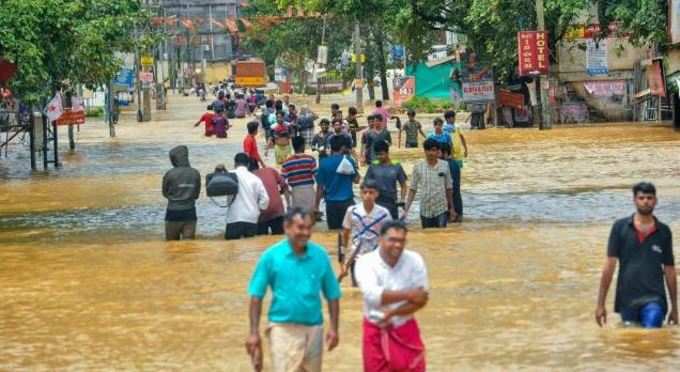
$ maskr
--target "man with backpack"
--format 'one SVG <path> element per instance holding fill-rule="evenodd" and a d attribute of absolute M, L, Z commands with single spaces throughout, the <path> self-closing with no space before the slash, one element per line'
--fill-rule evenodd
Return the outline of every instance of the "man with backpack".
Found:
<path fill-rule="evenodd" d="M 235 168 L 234 172 L 238 180 L 238 192 L 228 204 L 226 223 L 225 239 L 230 240 L 255 236 L 257 232 L 257 224 L 262 210 L 266 210 L 269 204 L 269 197 L 262 181 L 248 170 L 251 161 L 248 155 L 244 153 L 239 153 L 235 155 L 234 162 Z"/>
<path fill-rule="evenodd" d="M 342 152 L 349 144 L 346 139 L 340 136 L 336 136 L 330 141 L 330 145 L 332 154 L 320 160 L 316 181 L 318 185 L 315 203 L 315 209 L 318 213 L 321 198 L 323 197 L 326 202 L 326 211 L 328 230 L 336 230 L 342 228 L 342 223 L 346 212 L 349 207 L 354 204 L 354 197 L 352 184 L 360 182 L 360 177 L 357 165 L 351 157 L 342 154 Z"/>

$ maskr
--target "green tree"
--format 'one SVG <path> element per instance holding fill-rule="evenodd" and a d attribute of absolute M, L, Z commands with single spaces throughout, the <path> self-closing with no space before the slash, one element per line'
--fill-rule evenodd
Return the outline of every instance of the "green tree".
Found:
<path fill-rule="evenodd" d="M 151 38 L 135 38 L 134 30 L 148 27 L 149 15 L 136 0 L 0 0 L 0 56 L 18 64 L 17 76 L 9 83 L 15 94 L 27 103 L 38 103 L 53 94 L 55 90 L 66 84 L 73 86 L 82 84 L 92 88 L 106 84 L 120 69 L 122 62 L 115 58 L 115 53 L 135 50 L 136 45 L 149 45 Z"/>
<path fill-rule="evenodd" d="M 389 99 L 389 94 L 387 90 L 387 76 L 386 51 L 388 45 L 395 42 L 406 43 L 409 47 L 414 46 L 409 41 L 414 40 L 413 36 L 408 36 L 409 28 L 412 24 L 404 22 L 398 24 L 398 20 L 406 18 L 410 15 L 404 11 L 408 4 L 406 0 L 279 0 L 278 4 L 283 7 L 292 6 L 300 7 L 306 10 L 332 14 L 341 17 L 349 24 L 359 21 L 363 33 L 362 37 L 370 48 L 367 52 L 367 78 L 369 85 L 369 94 L 373 96 L 372 85 L 373 75 L 372 77 L 373 68 L 377 67 L 380 75 L 383 99 Z M 428 37 L 431 33 L 421 33 L 421 37 Z M 418 29 L 418 27 L 410 27 L 411 31 Z"/>
<path fill-rule="evenodd" d="M 321 44 L 323 23 L 323 18 L 319 15 L 285 18 L 283 8 L 277 6 L 268 0 L 256 0 L 251 3 L 245 15 L 253 19 L 253 28 L 246 33 L 243 44 L 245 49 L 262 58 L 268 66 L 270 75 L 273 75 L 273 66 L 277 60 L 291 69 L 301 87 L 305 85 L 307 77 L 305 70 L 306 61 L 316 59 L 317 47 Z M 329 66 L 339 60 L 343 50 L 349 46 L 351 32 L 349 24 L 339 17 L 330 15 L 327 20 L 326 44 L 329 48 L 328 53 Z"/>
<path fill-rule="evenodd" d="M 425 27 L 435 30 L 444 30 L 456 32 L 467 36 L 469 46 L 475 50 L 481 57 L 492 64 L 499 78 L 504 79 L 511 76 L 517 64 L 516 49 L 516 35 L 518 31 L 536 29 L 535 0 L 460 0 L 452 1 L 430 0 L 409 0 L 410 12 L 416 17 L 400 19 L 408 27 Z M 663 44 L 666 40 L 667 0 L 544 0 L 546 30 L 549 32 L 551 50 L 562 41 L 570 27 L 576 20 L 589 14 L 595 5 L 602 32 L 599 37 L 607 36 L 609 22 L 619 22 L 621 26 L 619 31 L 630 36 L 630 41 L 635 45 Z M 422 39 L 419 33 L 410 33 L 405 36 L 413 38 L 412 44 L 416 44 Z M 589 23 L 596 21 L 590 18 Z"/>

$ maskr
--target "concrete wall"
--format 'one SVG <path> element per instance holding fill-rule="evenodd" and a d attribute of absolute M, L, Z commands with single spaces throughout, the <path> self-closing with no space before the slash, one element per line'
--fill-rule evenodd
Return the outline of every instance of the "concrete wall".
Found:
<path fill-rule="evenodd" d="M 586 51 L 578 45 L 585 47 L 585 39 L 579 39 L 572 42 L 563 42 L 558 47 L 559 64 L 555 67 L 560 83 L 569 85 L 574 92 L 585 101 L 587 105 L 596 110 L 611 121 L 632 120 L 631 106 L 634 94 L 633 89 L 633 70 L 635 63 L 648 57 L 650 51 L 646 48 L 637 48 L 624 39 L 608 38 L 607 43 L 609 74 L 601 76 L 589 76 L 586 71 Z M 622 97 L 596 97 L 589 94 L 584 87 L 584 82 L 600 80 L 622 80 L 626 82 L 626 94 Z"/>
<path fill-rule="evenodd" d="M 571 42 L 563 42 L 558 47 L 558 61 L 557 72 L 561 81 L 608 80 L 618 80 L 624 78 L 632 78 L 632 72 L 634 64 L 642 59 L 648 58 L 648 48 L 636 48 L 624 39 L 618 39 L 610 38 L 607 43 L 609 72 L 610 76 L 601 76 L 595 77 L 587 75 L 586 70 L 586 51 L 578 47 L 580 45 L 585 45 L 585 40 L 581 39 Z"/>

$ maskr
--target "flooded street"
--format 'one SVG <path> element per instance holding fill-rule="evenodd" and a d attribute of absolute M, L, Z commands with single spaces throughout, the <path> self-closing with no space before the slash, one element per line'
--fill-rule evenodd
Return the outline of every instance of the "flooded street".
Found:
<path fill-rule="evenodd" d="M 195 99 L 173 96 L 167 112 L 155 113 L 152 123 L 136 123 L 131 114 L 124 115 L 113 140 L 102 123 L 87 123 L 79 132 L 77 153 L 62 153 L 63 169 L 30 175 L 27 151 L 16 146 L 0 164 L 0 370 L 119 370 L 250 371 L 243 344 L 248 331 L 246 285 L 260 252 L 278 239 L 271 237 L 228 242 L 222 240 L 226 213 L 203 196 L 198 203 L 198 240 L 189 242 L 163 242 L 164 201 L 161 194 L 161 177 L 170 166 L 168 150 L 179 143 L 189 146 L 191 164 L 204 176 L 220 162 L 231 168 L 245 131 L 245 120 L 237 120 L 226 141 L 202 137 L 202 128 L 192 128 L 204 105 Z M 414 217 L 408 247 L 421 253 L 429 266 L 431 287 L 430 303 L 419 315 L 430 371 L 485 370 L 680 370 L 680 329 L 675 327 L 654 331 L 620 328 L 612 307 L 613 287 L 608 298 L 609 328 L 599 329 L 592 318 L 609 229 L 613 220 L 633 212 L 630 185 L 643 179 L 653 181 L 659 191 L 658 217 L 680 235 L 679 134 L 667 127 L 615 126 L 554 129 L 543 132 L 533 129 L 494 129 L 465 133 L 471 155 L 463 171 L 464 225 L 423 233 Z M 361 369 L 361 294 L 344 283 L 341 305 L 340 347 L 324 356 L 326 371 L 357 371 Z M 393 149 L 393 156 L 410 169 L 423 150 Z M 320 230 L 312 237 L 335 254 L 335 236 Z M 422 120 L 428 130 L 432 121 Z"/>

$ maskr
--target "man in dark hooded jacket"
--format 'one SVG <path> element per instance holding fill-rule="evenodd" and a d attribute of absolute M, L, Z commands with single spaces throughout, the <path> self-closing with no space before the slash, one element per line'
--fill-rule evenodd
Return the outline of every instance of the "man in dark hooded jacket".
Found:
<path fill-rule="evenodd" d="M 199 197 L 201 186 L 200 172 L 190 166 L 187 147 L 182 145 L 173 148 L 169 153 L 171 162 L 174 168 L 168 171 L 164 176 L 162 188 L 164 197 L 168 199 L 168 203 L 165 220 L 166 240 L 194 239 L 195 235 L 197 218 L 196 215 L 195 200 Z"/>

